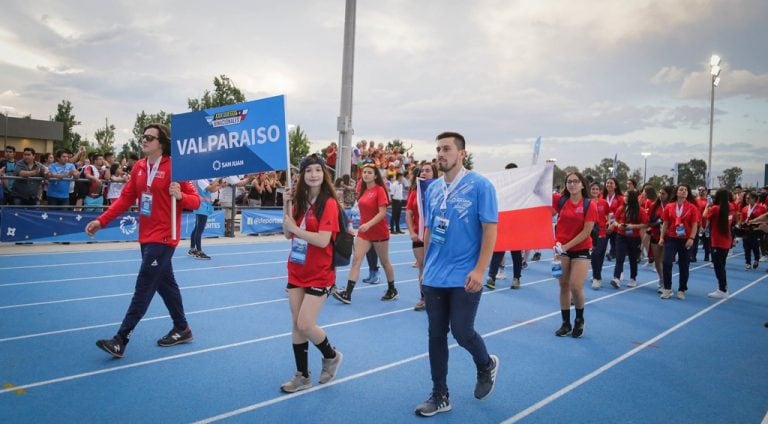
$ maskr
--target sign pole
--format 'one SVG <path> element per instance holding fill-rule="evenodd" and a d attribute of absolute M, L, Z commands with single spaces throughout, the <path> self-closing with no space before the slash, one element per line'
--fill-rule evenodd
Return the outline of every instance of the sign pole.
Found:
<path fill-rule="evenodd" d="M 171 240 L 177 240 L 177 230 L 176 215 L 177 201 L 175 197 L 171 195 Z"/>

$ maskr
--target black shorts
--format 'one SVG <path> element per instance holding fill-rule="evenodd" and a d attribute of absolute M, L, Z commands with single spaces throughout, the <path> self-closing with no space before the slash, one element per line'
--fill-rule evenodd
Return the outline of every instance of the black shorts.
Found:
<path fill-rule="evenodd" d="M 320 296 L 329 295 L 329 287 L 303 287 L 297 286 L 291 283 L 288 283 L 286 288 L 291 289 L 300 288 L 304 290 L 305 294 L 321 297 Z"/>
<path fill-rule="evenodd" d="M 565 256 L 573 260 L 590 260 L 591 258 L 591 249 L 584 249 L 586 250 L 582 250 L 570 251 L 566 252 L 561 256 Z"/>
<path fill-rule="evenodd" d="M 422 241 L 415 241 L 413 242 L 412 243 L 412 247 L 413 249 L 418 248 L 423 248 L 424 246 L 424 242 Z"/>

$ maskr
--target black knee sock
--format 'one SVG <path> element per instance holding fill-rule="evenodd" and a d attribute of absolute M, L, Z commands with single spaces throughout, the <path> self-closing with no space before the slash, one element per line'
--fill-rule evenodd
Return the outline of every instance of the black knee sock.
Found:
<path fill-rule="evenodd" d="M 301 372 L 304 377 L 309 377 L 308 364 L 308 342 L 299 344 L 293 344 L 293 349 L 297 370 L 297 371 Z"/>
<path fill-rule="evenodd" d="M 393 281 L 388 281 L 388 289 L 391 290 L 395 290 L 395 282 Z"/>
<path fill-rule="evenodd" d="M 356 282 L 351 280 L 348 280 L 347 285 L 345 290 L 348 295 L 351 295 L 354 289 Z"/>
<path fill-rule="evenodd" d="M 330 344 L 327 337 L 321 342 L 321 343 L 316 345 L 316 346 L 320 351 L 326 359 L 335 358 L 336 356 L 336 352 L 332 346 Z"/>
<path fill-rule="evenodd" d="M 584 321 L 583 312 L 584 314 L 584 308 L 578 309 L 580 308 L 575 308 L 576 313 L 576 317 L 575 320 L 580 321 Z"/>
<path fill-rule="evenodd" d="M 570 322 L 570 309 L 565 309 L 567 310 L 561 310 L 561 314 L 563 322 L 571 323 Z"/>

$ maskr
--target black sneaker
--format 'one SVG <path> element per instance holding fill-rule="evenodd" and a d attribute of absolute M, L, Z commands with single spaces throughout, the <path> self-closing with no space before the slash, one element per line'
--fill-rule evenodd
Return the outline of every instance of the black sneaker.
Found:
<path fill-rule="evenodd" d="M 345 304 L 351 304 L 351 296 L 347 294 L 346 290 L 338 291 L 339 290 L 332 292 L 332 296 L 337 300 Z"/>
<path fill-rule="evenodd" d="M 206 254 L 202 251 L 197 251 L 197 252 L 194 257 L 196 258 L 194 259 L 205 260 L 209 260 L 212 258 Z"/>
<path fill-rule="evenodd" d="M 539 252 L 535 252 L 533 255 L 532 260 L 533 262 L 538 261 L 541 259 L 541 253 Z"/>
<path fill-rule="evenodd" d="M 577 319 L 574 323 L 574 327 L 571 334 L 573 338 L 581 338 L 584 332 L 584 322 L 583 318 L 582 320 Z"/>
<path fill-rule="evenodd" d="M 390 301 L 396 299 L 398 296 L 398 291 L 394 288 L 390 289 L 388 289 L 384 296 L 380 297 L 382 301 Z"/>
<path fill-rule="evenodd" d="M 198 251 L 197 249 L 193 248 L 192 248 L 188 250 L 188 256 L 196 257 L 195 256 L 197 255 Z"/>
<path fill-rule="evenodd" d="M 421 404 L 417 406 L 414 412 L 417 415 L 428 417 L 434 416 L 437 413 L 450 411 L 452 407 L 450 405 L 448 393 L 437 393 L 433 392 L 428 399 Z"/>
<path fill-rule="evenodd" d="M 555 335 L 559 337 L 563 337 L 569 335 L 572 331 L 572 327 L 570 323 L 571 322 L 563 322 L 560 328 L 556 331 Z"/>
<path fill-rule="evenodd" d="M 111 355 L 116 358 L 122 358 L 125 350 L 125 345 L 120 337 L 116 335 L 111 339 L 103 339 L 96 342 L 97 347 L 98 347 Z"/>
<path fill-rule="evenodd" d="M 487 370 L 477 372 L 477 380 L 474 392 L 475 399 L 481 400 L 484 399 L 491 394 L 495 386 L 497 374 L 500 362 L 496 355 L 490 355 L 491 365 Z"/>
<path fill-rule="evenodd" d="M 175 345 L 189 342 L 193 340 L 193 336 L 190 328 L 188 326 L 186 330 L 180 331 L 174 328 L 166 335 L 157 341 L 157 344 L 162 347 L 167 347 Z"/>

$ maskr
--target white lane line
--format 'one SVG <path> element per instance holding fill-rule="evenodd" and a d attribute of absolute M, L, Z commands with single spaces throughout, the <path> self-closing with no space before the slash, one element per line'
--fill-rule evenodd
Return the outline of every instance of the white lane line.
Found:
<path fill-rule="evenodd" d="M 37 382 L 0 390 L 0 395 L 17 391 L 69 381 L 131 368 L 195 356 L 207 353 L 228 349 L 290 336 L 290 332 L 277 334 L 230 344 L 218 346 L 190 352 L 119 366 L 96 370 L 88 372 Z M 353 319 L 324 326 L 322 328 L 327 328 L 355 323 L 387 316 L 408 311 L 412 311 L 412 307 Z"/>
<path fill-rule="evenodd" d="M 48 283 L 52 283 L 94 280 L 134 276 L 138 275 L 138 269 L 136 272 L 121 274 L 106 275 L 83 277 L 60 279 L 55 279 L 21 282 L 0 284 L 0 288 L 7 287 L 34 285 Z M 174 273 L 193 272 L 211 270 L 218 270 L 266 265 L 285 264 L 286 260 L 285 259 L 278 261 L 262 262 L 242 264 L 213 266 L 192 268 L 184 268 L 174 269 Z M 404 250 L 400 251 L 393 251 L 389 254 L 411 252 L 411 250 Z M 344 268 L 339 268 L 339 270 L 345 270 L 350 268 L 346 267 Z M 414 262 L 407 262 L 411 264 Z"/>
<path fill-rule="evenodd" d="M 612 368 L 635 355 L 649 346 L 655 343 L 711 311 L 728 300 L 728 299 L 721 299 L 686 319 L 625 353 L 550 395 L 502 422 L 505 424 L 517 422 L 543 408 L 551 403 Z M 735 297 L 742 292 L 750 288 L 768 277 L 768 275 L 765 275 L 743 287 L 730 295 L 729 299 Z"/>

